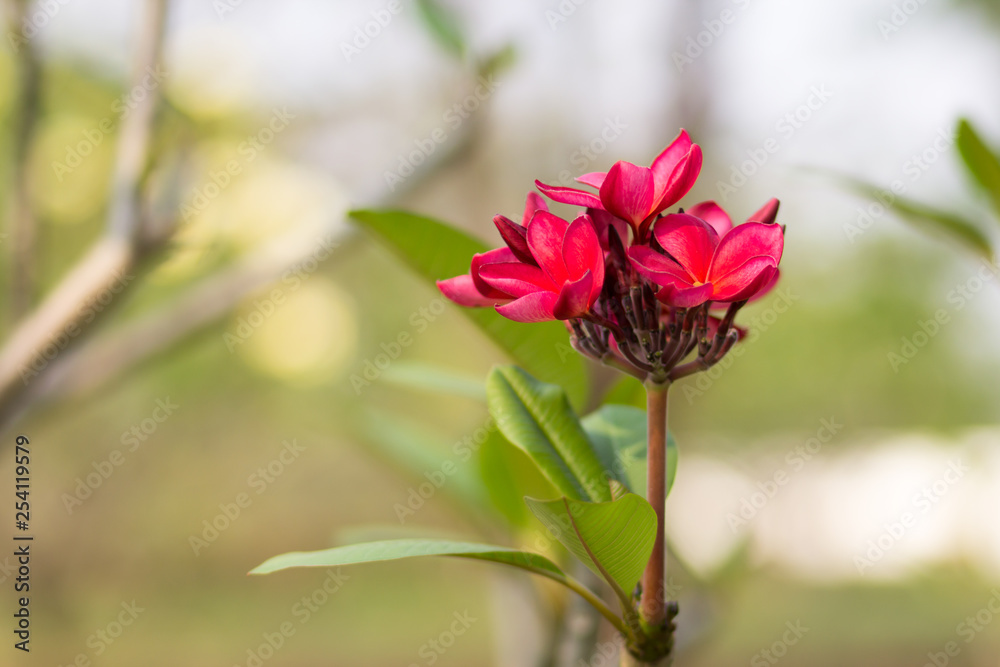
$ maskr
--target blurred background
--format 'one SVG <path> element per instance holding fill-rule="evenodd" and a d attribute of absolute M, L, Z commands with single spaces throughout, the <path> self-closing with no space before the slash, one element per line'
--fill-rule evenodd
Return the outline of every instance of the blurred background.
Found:
<path fill-rule="evenodd" d="M 781 287 L 738 319 L 756 333 L 712 373 L 686 380 L 672 390 L 671 425 L 680 449 L 679 479 L 668 501 L 669 570 L 681 610 L 678 665 L 996 665 L 1000 646 L 1000 290 L 990 248 L 1000 229 L 990 198 L 968 174 L 956 147 L 957 121 L 967 117 L 988 145 L 1000 148 L 1000 6 L 992 0 L 613 2 L 606 0 L 363 2 L 233 0 L 154 2 L 48 0 L 6 4 L 6 43 L 0 54 L 3 202 L 0 386 L 4 490 L 14 475 L 13 439 L 24 432 L 32 441 L 33 639 L 29 657 L 5 645 L 0 665 L 382 666 L 601 665 L 608 637 L 598 630 L 597 657 L 581 662 L 545 653 L 550 636 L 565 636 L 571 601 L 524 575 L 446 559 L 247 578 L 245 572 L 273 554 L 410 531 L 537 547 L 539 532 L 513 511 L 483 515 L 477 477 L 497 453 L 481 448 L 486 414 L 478 382 L 504 356 L 452 306 L 346 218 L 351 207 L 400 207 L 445 220 L 495 244 L 492 215 L 518 216 L 535 178 L 558 184 L 623 159 L 646 165 L 684 126 L 706 152 L 702 176 L 686 203 L 715 198 L 739 222 L 774 195 L 788 229 Z M 13 559 L 0 557 L 4 612 L 13 609 Z M 588 405 L 595 406 L 614 378 L 592 367 Z M 450 460 L 459 470 L 442 485 L 434 473 Z M 11 502 L 0 513 L 12 525 Z"/>

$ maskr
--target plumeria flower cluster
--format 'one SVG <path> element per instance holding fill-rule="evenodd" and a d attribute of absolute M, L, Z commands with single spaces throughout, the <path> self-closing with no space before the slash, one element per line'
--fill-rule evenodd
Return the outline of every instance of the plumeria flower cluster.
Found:
<path fill-rule="evenodd" d="M 568 221 L 550 212 L 546 201 L 536 193 L 529 194 L 520 224 L 498 214 L 493 220 L 506 246 L 473 256 L 469 274 L 437 282 L 441 292 L 452 301 L 466 307 L 494 307 L 503 317 L 522 322 L 565 320 L 573 345 L 579 352 L 644 380 L 663 384 L 713 366 L 744 336 L 733 320 L 741 307 L 770 290 L 778 280 L 785 228 L 775 223 L 779 202 L 774 198 L 738 226 L 716 202 L 707 201 L 667 214 L 693 187 L 702 167 L 702 152 L 684 130 L 647 168 L 619 160 L 607 173 L 588 173 L 575 180 L 597 192 L 536 183 L 537 189 L 553 201 L 584 208 L 574 220 Z"/>

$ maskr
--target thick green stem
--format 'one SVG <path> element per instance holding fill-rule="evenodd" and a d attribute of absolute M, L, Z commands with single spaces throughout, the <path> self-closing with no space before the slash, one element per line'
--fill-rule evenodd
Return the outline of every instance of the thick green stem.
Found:
<path fill-rule="evenodd" d="M 640 614 L 647 628 L 654 630 L 662 627 L 666 621 L 665 590 L 665 524 L 664 515 L 666 495 L 666 453 L 668 384 L 650 384 L 646 385 L 647 397 L 647 415 L 648 437 L 647 499 L 655 511 L 657 518 L 657 532 L 653 551 L 643 576 L 642 594 L 640 604 Z"/>

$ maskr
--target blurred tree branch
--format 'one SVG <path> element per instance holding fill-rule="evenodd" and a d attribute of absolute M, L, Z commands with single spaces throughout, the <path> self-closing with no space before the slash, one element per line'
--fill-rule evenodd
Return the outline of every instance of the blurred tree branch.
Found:
<path fill-rule="evenodd" d="M 54 347 L 56 354 L 79 343 L 84 333 L 95 325 L 108 310 L 92 308 L 98 299 L 126 288 L 129 273 L 140 257 L 150 249 L 149 237 L 143 231 L 144 212 L 141 191 L 149 156 L 149 146 L 153 120 L 160 97 L 159 86 L 154 86 L 124 121 L 120 134 L 105 235 L 94 244 L 38 307 L 21 319 L 0 351 L 0 424 L 8 425 L 15 412 L 11 409 L 19 397 L 27 393 L 32 381 L 48 370 L 47 352 Z M 140 86 L 148 71 L 160 65 L 167 0 L 146 0 L 132 80 L 134 86 Z"/>
<path fill-rule="evenodd" d="M 290 234 L 261 248 L 233 265 L 203 279 L 174 298 L 132 321 L 121 324 L 57 356 L 39 377 L 22 391 L 0 394 L 0 430 L 4 430 L 36 403 L 84 393 L 110 382 L 140 363 L 166 351 L 221 319 L 247 297 L 280 279 L 282 275 L 311 254 L 316 246 L 315 234 Z M 481 123 L 478 117 L 463 125 L 462 131 L 448 146 L 418 168 L 414 174 L 392 192 L 384 191 L 370 203 L 379 206 L 391 205 L 419 187 L 441 171 L 466 155 L 481 135 Z M 332 218 L 321 232 L 343 245 L 355 238 L 353 228 L 348 227 L 342 215 Z M 0 350 L 0 379 L 5 378 L 5 352 Z M 136 243 L 145 248 L 143 228 Z M 470 75 L 470 86 L 475 87 L 477 72 Z M 77 293 L 75 304 L 85 303 Z"/>
<path fill-rule="evenodd" d="M 15 319 L 21 317 L 32 305 L 36 287 L 34 269 L 36 238 L 36 222 L 32 205 L 29 164 L 31 156 L 31 150 L 40 109 L 41 69 L 36 41 L 23 36 L 11 39 L 15 48 L 18 74 L 18 103 L 11 141 L 13 146 L 14 166 L 11 220 L 11 261 L 12 270 L 10 312 Z M 31 0 L 14 0 L 10 33 L 15 35 L 22 30 L 31 10 Z"/>

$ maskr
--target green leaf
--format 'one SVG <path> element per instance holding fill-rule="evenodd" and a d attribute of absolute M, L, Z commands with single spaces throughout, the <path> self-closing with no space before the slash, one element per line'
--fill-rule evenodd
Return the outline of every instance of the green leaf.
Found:
<path fill-rule="evenodd" d="M 539 469 L 525 453 L 511 444 L 497 430 L 492 430 L 481 446 L 479 452 L 479 468 L 482 481 L 493 506 L 515 528 L 525 528 L 533 519 L 523 500 L 526 495 L 553 495 L 553 487 L 540 473 Z"/>
<path fill-rule="evenodd" d="M 428 218 L 400 211 L 382 211 L 362 210 L 352 212 L 351 216 L 406 262 L 414 270 L 431 283 L 468 272 L 472 256 L 488 249 L 483 243 L 452 227 Z M 561 322 L 519 323 L 503 318 L 491 309 L 460 308 L 461 312 L 470 319 L 514 361 L 541 379 L 566 387 L 574 406 L 583 406 L 588 394 L 588 380 L 583 358 L 570 347 L 565 327 Z"/>
<path fill-rule="evenodd" d="M 956 214 L 931 207 L 898 195 L 893 195 L 895 198 L 888 208 L 903 220 L 924 231 L 945 236 L 965 246 L 981 256 L 988 258 L 992 257 L 991 242 L 977 225 Z M 858 193 L 873 200 L 878 200 L 883 194 L 883 190 L 875 186 L 851 177 L 842 177 Z"/>
<path fill-rule="evenodd" d="M 609 404 L 583 418 L 582 423 L 602 462 L 605 469 L 613 472 L 617 480 L 642 497 L 646 496 L 647 450 L 647 426 L 646 411 L 629 406 Z M 678 451 L 672 435 L 668 433 L 666 458 L 667 462 L 666 489 L 668 496 L 675 479 L 678 459 Z"/>
<path fill-rule="evenodd" d="M 1000 160 L 994 152 L 989 148 L 969 121 L 961 118 L 958 127 L 957 145 L 962 158 L 968 170 L 979 185 L 989 197 L 996 214 L 1000 217 Z"/>
<path fill-rule="evenodd" d="M 656 537 L 657 521 L 655 511 L 645 500 L 634 494 L 628 494 L 615 501 L 598 503 L 583 502 L 565 498 L 549 501 L 526 498 L 526 502 L 533 513 L 560 542 L 589 568 L 607 581 L 626 605 L 650 558 Z"/>
<path fill-rule="evenodd" d="M 292 552 L 273 557 L 252 570 L 249 574 L 267 574 L 292 568 L 309 567 L 328 567 L 432 556 L 450 556 L 491 561 L 505 564 L 540 573 L 545 573 L 562 577 L 563 573 L 556 565 L 542 555 L 521 551 L 500 546 L 444 540 L 414 539 L 397 539 L 357 544 L 310 552 Z"/>
<path fill-rule="evenodd" d="M 606 404 L 619 404 L 632 406 L 645 410 L 646 400 L 645 388 L 640 380 L 630 376 L 626 375 L 612 385 L 605 395 L 602 402 Z"/>
<path fill-rule="evenodd" d="M 460 58 L 464 55 L 466 49 L 465 42 L 459 23 L 451 10 L 444 7 L 436 0 L 415 0 L 421 18 L 437 42 L 455 57 Z"/>
<path fill-rule="evenodd" d="M 436 365 L 417 362 L 396 361 L 383 372 L 381 377 L 383 381 L 409 388 L 459 396 L 479 401 L 485 403 L 486 397 L 483 379 L 452 371 Z"/>
<path fill-rule="evenodd" d="M 490 372 L 486 383 L 489 408 L 501 432 L 512 443 L 526 452 L 561 493 L 577 500 L 588 498 L 598 501 L 610 501 L 610 491 L 605 470 L 571 407 L 563 390 L 558 386 L 538 381 L 522 369 L 512 366 L 497 366 Z"/>
<path fill-rule="evenodd" d="M 546 577 L 560 583 L 579 594 L 625 635 L 631 636 L 631 631 L 614 612 L 609 609 L 597 595 L 559 569 L 552 561 L 538 554 L 492 545 L 444 540 L 412 539 L 401 539 L 358 544 L 310 552 L 291 552 L 273 557 L 250 571 L 250 575 L 262 575 L 293 568 L 330 567 L 434 556 L 446 556 L 489 561 L 520 568 L 531 573 Z"/>

